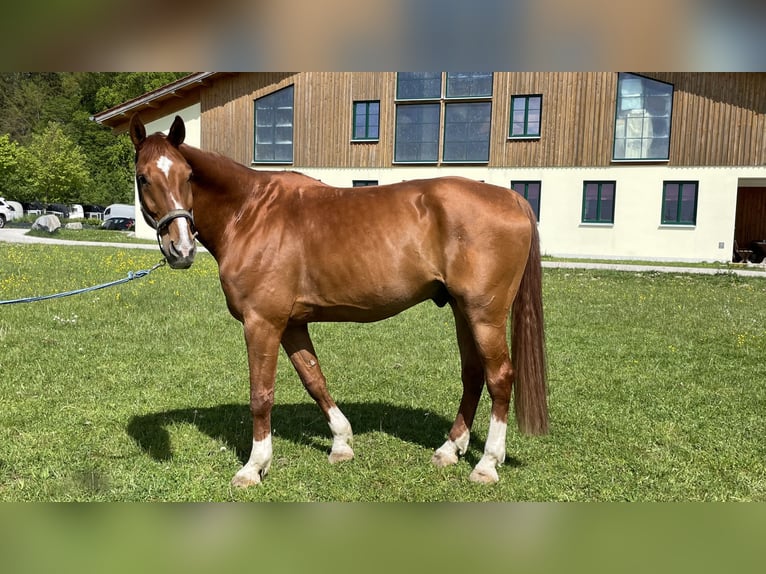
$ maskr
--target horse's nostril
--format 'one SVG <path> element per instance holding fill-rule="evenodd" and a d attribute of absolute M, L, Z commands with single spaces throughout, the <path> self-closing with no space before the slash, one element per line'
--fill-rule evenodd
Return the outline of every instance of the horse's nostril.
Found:
<path fill-rule="evenodd" d="M 184 257 L 184 258 L 189 257 L 193 255 L 195 251 L 195 247 L 192 243 L 189 247 L 183 247 L 179 248 L 174 241 L 170 241 L 170 250 L 171 254 L 179 258 Z"/>

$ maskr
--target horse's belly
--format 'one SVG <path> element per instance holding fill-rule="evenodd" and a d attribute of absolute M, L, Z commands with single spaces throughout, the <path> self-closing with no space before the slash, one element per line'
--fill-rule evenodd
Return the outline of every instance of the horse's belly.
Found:
<path fill-rule="evenodd" d="M 312 322 L 373 322 L 391 317 L 425 300 L 433 299 L 442 305 L 444 286 L 440 283 L 435 281 L 415 287 L 403 288 L 388 287 L 366 292 L 362 291 L 350 292 L 330 297 L 317 294 L 301 297 L 296 301 L 291 314 L 291 321 L 303 323 Z"/>

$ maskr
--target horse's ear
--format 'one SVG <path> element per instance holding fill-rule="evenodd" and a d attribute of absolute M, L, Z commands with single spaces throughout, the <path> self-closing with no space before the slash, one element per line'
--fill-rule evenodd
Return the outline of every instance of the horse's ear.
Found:
<path fill-rule="evenodd" d="M 171 126 L 167 139 L 174 147 L 178 147 L 184 141 L 185 137 L 185 126 L 183 121 L 180 116 L 176 116 Z"/>
<path fill-rule="evenodd" d="M 129 131 L 131 139 L 135 148 L 138 149 L 146 137 L 146 132 L 145 127 L 137 112 L 131 117 Z"/>

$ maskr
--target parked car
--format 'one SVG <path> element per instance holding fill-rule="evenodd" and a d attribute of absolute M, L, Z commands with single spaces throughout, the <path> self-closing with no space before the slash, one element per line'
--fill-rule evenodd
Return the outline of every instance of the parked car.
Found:
<path fill-rule="evenodd" d="M 66 219 L 70 218 L 70 209 L 68 205 L 57 203 L 48 203 L 45 208 L 45 213 L 54 214 L 61 218 Z"/>
<path fill-rule="evenodd" d="M 102 229 L 116 230 L 129 231 L 133 231 L 135 227 L 135 219 L 131 218 L 121 217 L 111 217 L 103 222 L 101 225 Z"/>
<path fill-rule="evenodd" d="M 124 204 L 112 204 L 107 206 L 103 213 L 103 218 L 106 220 L 114 217 L 135 218 L 136 212 L 134 205 Z"/>
<path fill-rule="evenodd" d="M 69 217 L 72 219 L 81 219 L 85 217 L 84 213 L 83 206 L 79 204 L 69 204 Z"/>
<path fill-rule="evenodd" d="M 13 219 L 13 207 L 9 205 L 5 202 L 4 198 L 0 198 L 0 228 L 4 227 L 7 221 Z"/>
<path fill-rule="evenodd" d="M 26 215 L 39 215 L 43 213 L 44 206 L 42 203 L 34 201 L 36 202 L 22 202 L 23 209 Z"/>
<path fill-rule="evenodd" d="M 11 219 L 21 219 L 24 215 L 24 211 L 23 207 L 21 203 L 17 201 L 7 200 L 6 198 L 5 202 L 7 206 L 13 210 L 13 213 L 11 213 Z"/>
<path fill-rule="evenodd" d="M 104 207 L 99 205 L 91 204 L 83 204 L 84 217 L 91 219 L 103 219 Z"/>

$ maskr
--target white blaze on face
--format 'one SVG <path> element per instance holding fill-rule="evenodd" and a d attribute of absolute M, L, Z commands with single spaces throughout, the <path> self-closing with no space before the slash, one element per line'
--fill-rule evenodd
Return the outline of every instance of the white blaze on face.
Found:
<path fill-rule="evenodd" d="M 183 218 L 177 218 L 175 221 L 178 226 L 179 242 L 185 249 L 194 244 L 194 241 L 188 219 L 181 217 Z M 173 209 L 184 209 L 184 207 L 174 198 L 172 197 Z"/>
<path fill-rule="evenodd" d="M 163 155 L 157 160 L 156 164 L 158 168 L 165 174 L 166 178 L 168 178 L 170 169 L 174 163 L 168 157 Z"/>

